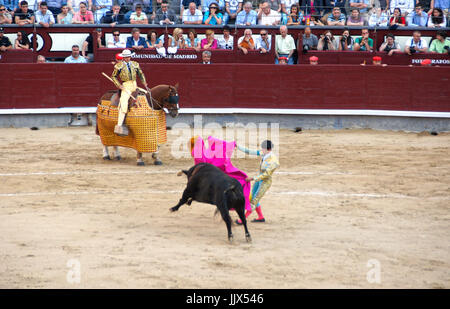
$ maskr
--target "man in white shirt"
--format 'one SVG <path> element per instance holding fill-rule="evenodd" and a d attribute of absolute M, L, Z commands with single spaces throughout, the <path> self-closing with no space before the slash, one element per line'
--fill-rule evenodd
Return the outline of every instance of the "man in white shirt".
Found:
<path fill-rule="evenodd" d="M 108 40 L 107 45 L 108 48 L 124 48 L 126 47 L 126 43 L 125 40 L 120 37 L 120 31 L 118 30 L 114 30 L 112 34 L 112 37 Z"/>
<path fill-rule="evenodd" d="M 280 34 L 282 35 L 277 35 L 275 39 L 275 64 L 278 64 L 278 59 L 281 57 L 286 57 L 288 60 L 288 64 L 294 64 L 293 57 L 293 53 L 296 49 L 295 42 L 291 35 L 288 35 L 288 30 L 286 26 L 282 25 L 280 28 Z"/>
<path fill-rule="evenodd" d="M 183 24 L 201 24 L 203 19 L 203 15 L 201 11 L 197 9 L 197 7 L 195 3 L 191 2 L 188 9 L 183 11 L 183 16 L 182 18 Z"/>
<path fill-rule="evenodd" d="M 411 55 L 417 52 L 427 52 L 428 50 L 428 44 L 425 39 L 421 38 L 421 34 L 418 30 L 413 32 L 413 37 L 405 43 L 405 52 L 409 55 Z"/>
<path fill-rule="evenodd" d="M 261 6 L 261 7 L 258 13 L 258 25 L 273 26 L 278 25 L 281 21 L 281 17 L 280 13 L 276 11 L 271 9 L 270 5 L 268 2 L 264 2 Z"/>
<path fill-rule="evenodd" d="M 217 39 L 219 48 L 222 49 L 232 50 L 233 48 L 233 36 L 230 35 L 230 27 L 226 25 L 223 28 L 223 37 Z"/>

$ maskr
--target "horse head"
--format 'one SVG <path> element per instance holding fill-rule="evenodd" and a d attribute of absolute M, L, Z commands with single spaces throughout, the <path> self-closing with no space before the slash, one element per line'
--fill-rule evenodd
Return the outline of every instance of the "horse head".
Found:
<path fill-rule="evenodd" d="M 178 116 L 179 105 L 178 103 L 179 99 L 178 94 L 178 82 L 175 86 L 167 85 L 161 85 L 153 87 L 151 90 L 150 98 L 148 98 L 152 108 L 156 110 L 167 110 L 170 116 L 174 118 Z"/>

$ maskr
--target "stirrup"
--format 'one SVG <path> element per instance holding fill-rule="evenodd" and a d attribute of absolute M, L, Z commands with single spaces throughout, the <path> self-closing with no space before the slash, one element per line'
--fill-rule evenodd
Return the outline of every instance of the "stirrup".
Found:
<path fill-rule="evenodd" d="M 129 132 L 128 128 L 126 127 L 128 126 L 122 125 L 123 126 L 116 125 L 114 128 L 114 133 L 120 136 L 128 136 Z"/>

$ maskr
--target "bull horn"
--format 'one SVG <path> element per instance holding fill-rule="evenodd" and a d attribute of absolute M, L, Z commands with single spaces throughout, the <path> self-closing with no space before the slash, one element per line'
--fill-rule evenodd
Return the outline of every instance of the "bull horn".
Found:
<path fill-rule="evenodd" d="M 183 171 L 181 171 L 177 173 L 177 176 L 182 176 L 183 175 Z"/>

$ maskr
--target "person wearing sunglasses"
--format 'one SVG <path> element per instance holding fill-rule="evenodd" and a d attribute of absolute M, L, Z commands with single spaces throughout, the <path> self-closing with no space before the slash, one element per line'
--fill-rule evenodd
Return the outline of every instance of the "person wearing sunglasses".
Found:
<path fill-rule="evenodd" d="M 209 10 L 205 12 L 203 19 L 203 24 L 208 25 L 221 25 L 223 20 L 223 14 L 221 13 L 217 3 L 213 2 L 209 7 Z"/>
<path fill-rule="evenodd" d="M 0 5 L 0 24 L 10 24 L 12 23 L 12 19 L 11 14 L 7 11 L 5 6 L 4 5 Z"/>
<path fill-rule="evenodd" d="M 113 30 L 112 35 L 108 41 L 107 43 L 107 47 L 110 48 L 124 48 L 126 47 L 126 43 L 125 40 L 120 37 L 120 32 L 118 29 L 114 29 L 116 30 Z"/>

